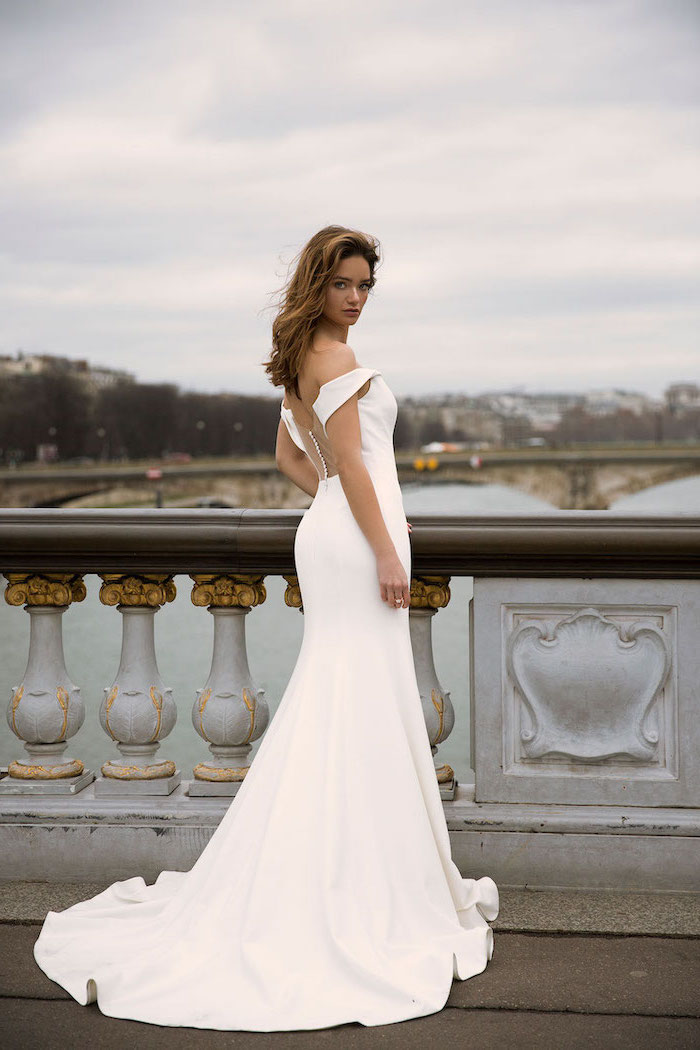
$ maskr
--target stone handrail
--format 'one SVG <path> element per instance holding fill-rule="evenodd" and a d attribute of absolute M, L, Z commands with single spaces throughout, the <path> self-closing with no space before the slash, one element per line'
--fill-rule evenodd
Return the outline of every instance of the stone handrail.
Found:
<path fill-rule="evenodd" d="M 0 509 L 0 571 L 149 572 L 187 573 L 192 572 L 294 573 L 293 538 L 303 512 L 296 510 L 242 509 L 67 510 Z M 700 579 L 700 518 L 614 516 L 606 512 L 564 511 L 543 515 L 450 516 L 412 513 L 412 569 L 418 574 L 447 572 L 451 575 L 515 577 L 524 576 L 574 576 Z"/>

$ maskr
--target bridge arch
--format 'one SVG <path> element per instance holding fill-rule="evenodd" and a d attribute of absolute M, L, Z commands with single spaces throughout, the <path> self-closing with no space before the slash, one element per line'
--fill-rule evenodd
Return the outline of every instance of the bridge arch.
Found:
<path fill-rule="evenodd" d="M 611 509 L 623 511 L 639 509 L 639 513 L 653 512 L 660 498 L 662 507 L 668 500 L 669 513 L 679 513 L 679 506 L 691 513 L 700 513 L 700 469 L 682 476 L 644 486 L 624 495 L 614 502 Z"/>

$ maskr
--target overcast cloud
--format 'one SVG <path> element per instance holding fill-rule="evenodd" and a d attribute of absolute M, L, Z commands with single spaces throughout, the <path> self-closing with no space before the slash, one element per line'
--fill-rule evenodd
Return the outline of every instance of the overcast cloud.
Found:
<path fill-rule="evenodd" d="M 460 0 L 355 0 L 348 5 L 306 0 L 138 0 L 0 0 L 0 353 L 49 352 L 131 370 L 143 381 L 169 380 L 191 389 L 274 393 L 260 366 L 269 349 L 270 294 L 282 283 L 289 261 L 313 231 L 331 222 L 354 226 L 379 236 L 385 256 L 373 298 L 349 339 L 360 362 L 381 369 L 397 395 L 451 389 L 469 392 L 519 385 L 531 390 L 615 386 L 658 394 L 673 380 L 699 380 L 700 176 L 700 4 L 695 0 Z"/>

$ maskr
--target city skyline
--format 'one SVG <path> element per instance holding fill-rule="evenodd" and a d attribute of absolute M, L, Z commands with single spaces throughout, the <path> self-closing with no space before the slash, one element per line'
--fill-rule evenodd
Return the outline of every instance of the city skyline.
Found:
<path fill-rule="evenodd" d="M 659 397 L 672 382 L 698 382 L 700 239 L 697 204 L 700 13 L 693 2 L 535 0 L 530 4 L 359 0 L 347 19 L 316 0 L 271 3 L 108 0 L 98 5 L 78 0 L 0 5 L 0 51 L 10 100 L 0 111 L 0 170 L 4 235 L 0 263 L 0 351 L 88 357 L 95 365 L 133 371 L 141 382 L 171 381 L 183 389 L 277 395 L 264 375 L 274 294 L 296 252 L 317 228 L 335 221 L 377 234 L 385 251 L 376 290 L 349 340 L 359 360 L 381 370 L 397 396 L 524 387 L 530 392 L 619 388 Z"/>
<path fill-rule="evenodd" d="M 84 357 L 62 356 L 46 353 L 29 354 L 20 348 L 13 354 L 7 354 L 0 347 L 0 375 L 36 374 L 42 370 L 41 365 L 49 361 L 48 367 L 67 365 L 71 372 L 91 374 L 99 378 L 101 386 L 106 381 L 126 380 L 142 384 L 147 383 L 162 384 L 173 383 L 184 393 L 198 393 L 214 395 L 263 396 L 267 393 L 273 400 L 279 396 L 275 391 L 249 391 L 231 388 L 222 389 L 188 388 L 164 377 L 145 380 L 135 372 L 113 367 L 107 362 L 96 363 Z M 612 392 L 660 403 L 668 399 L 668 395 L 675 387 L 694 387 L 700 399 L 700 384 L 686 378 L 678 378 L 666 383 L 658 392 L 649 394 L 631 387 L 612 386 L 546 389 L 538 387 L 531 387 L 524 383 L 478 389 L 438 389 L 403 394 L 400 399 L 458 398 L 475 399 L 490 397 L 563 398 L 574 398 L 585 399 L 593 395 Z"/>

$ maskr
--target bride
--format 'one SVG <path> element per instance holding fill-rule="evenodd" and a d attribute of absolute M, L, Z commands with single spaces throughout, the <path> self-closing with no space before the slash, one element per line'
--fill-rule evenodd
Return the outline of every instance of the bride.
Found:
<path fill-rule="evenodd" d="M 359 364 L 346 338 L 366 305 L 378 260 L 378 244 L 365 234 L 333 225 L 316 233 L 301 251 L 273 326 L 272 352 L 265 366 L 273 384 L 285 388 L 275 454 L 279 469 L 313 499 L 296 532 L 294 553 L 304 612 L 304 634 L 298 658 L 277 711 L 246 776 L 211 840 L 189 872 L 163 871 L 152 886 L 137 875 L 61 912 L 49 912 L 33 951 L 39 966 L 83 1005 L 96 1000 L 103 1014 L 169 1026 L 262 1031 L 322 1028 L 352 1022 L 375 1026 L 430 1014 L 444 1008 L 454 977 L 463 980 L 483 971 L 491 955 L 498 894 L 491 878 L 463 878 L 451 857 L 449 839 L 416 680 L 409 633 L 410 541 L 392 446 L 398 404 L 379 370 Z"/>

